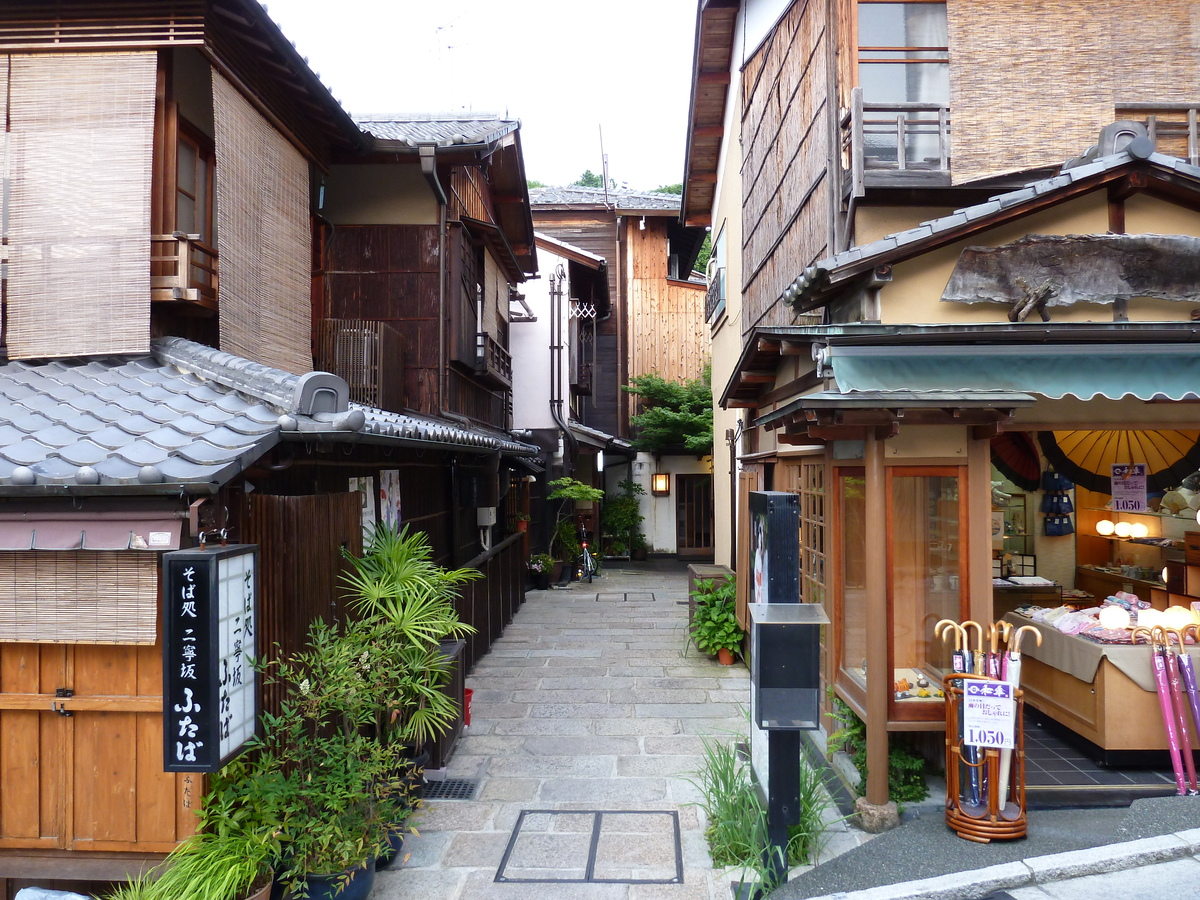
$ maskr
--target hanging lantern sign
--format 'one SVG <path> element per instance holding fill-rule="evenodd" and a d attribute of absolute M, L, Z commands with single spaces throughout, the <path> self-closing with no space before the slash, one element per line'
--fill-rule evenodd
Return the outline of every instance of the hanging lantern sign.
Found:
<path fill-rule="evenodd" d="M 251 663 L 257 649 L 257 545 L 232 545 L 170 552 L 163 554 L 164 772 L 214 772 L 235 755 L 255 732 L 257 720 L 256 674 Z"/>

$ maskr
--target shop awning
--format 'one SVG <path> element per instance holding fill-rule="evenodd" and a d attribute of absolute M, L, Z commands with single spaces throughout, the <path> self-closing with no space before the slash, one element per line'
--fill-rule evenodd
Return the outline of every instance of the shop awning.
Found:
<path fill-rule="evenodd" d="M 1085 400 L 1100 396 L 1115 400 L 1129 395 L 1142 400 L 1160 399 L 1179 400 L 1200 398 L 1200 350 L 1189 345 L 1022 345 L 872 347 L 830 346 L 826 353 L 840 392 L 903 391 L 914 392 L 985 391 L 1030 393 L 1055 400 L 1070 395 Z"/>
<path fill-rule="evenodd" d="M 179 549 L 183 520 L 158 511 L 140 515 L 134 513 L 0 512 L 0 551 L 67 551 L 71 550 L 110 551 L 165 551 Z"/>

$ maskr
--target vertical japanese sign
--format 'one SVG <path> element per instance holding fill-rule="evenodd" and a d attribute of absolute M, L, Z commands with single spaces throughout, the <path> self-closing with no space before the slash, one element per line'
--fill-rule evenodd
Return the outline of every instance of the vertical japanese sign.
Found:
<path fill-rule="evenodd" d="M 1148 508 L 1147 501 L 1146 464 L 1111 464 L 1111 480 L 1112 510 L 1119 512 L 1146 512 Z"/>
<path fill-rule="evenodd" d="M 183 550 L 163 554 L 164 771 L 213 772 L 238 752 L 255 730 L 257 720 L 256 679 L 252 664 L 257 638 L 257 545 L 234 545 L 209 549 Z"/>

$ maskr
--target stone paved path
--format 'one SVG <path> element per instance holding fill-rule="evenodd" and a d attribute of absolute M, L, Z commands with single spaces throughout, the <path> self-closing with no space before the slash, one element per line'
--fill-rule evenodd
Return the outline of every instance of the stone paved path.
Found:
<path fill-rule="evenodd" d="M 407 861 L 377 875 L 371 900 L 542 900 L 715 900 L 729 896 L 728 879 L 711 869 L 698 809 L 687 804 L 698 796 L 686 777 L 700 765 L 701 736 L 746 735 L 749 681 L 745 666 L 723 667 L 687 645 L 687 575 L 683 564 L 609 564 L 603 577 L 563 589 L 532 593 L 498 643 L 466 679 L 474 694 L 471 724 L 448 767 L 447 777 L 479 780 L 476 800 L 431 800 L 415 822 L 421 834 L 406 844 Z M 678 814 L 683 880 L 681 884 L 582 883 L 564 880 L 581 877 L 594 840 L 594 877 L 665 880 L 675 874 L 674 823 L 668 812 Z M 553 879 L 546 883 L 495 881 L 502 862 L 507 876 Z M 660 815 L 593 816 L 587 812 L 652 811 Z M 507 860 L 504 855 L 519 819 L 520 838 Z"/>

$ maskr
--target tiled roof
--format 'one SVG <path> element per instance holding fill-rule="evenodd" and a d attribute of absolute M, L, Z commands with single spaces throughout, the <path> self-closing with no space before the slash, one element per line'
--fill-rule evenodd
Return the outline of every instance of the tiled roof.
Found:
<path fill-rule="evenodd" d="M 529 189 L 531 206 L 568 205 L 572 204 L 589 205 L 602 205 L 606 203 L 616 209 L 659 209 L 678 212 L 681 204 L 680 195 L 647 191 L 635 191 L 627 189 L 610 189 L 606 192 L 601 188 L 591 188 L 573 185 L 564 187 L 546 187 Z"/>
<path fill-rule="evenodd" d="M 355 122 L 367 133 L 378 139 L 403 142 L 413 147 L 431 143 L 441 147 L 491 143 L 517 130 L 520 122 L 491 114 L 480 114 L 475 116 L 447 113 L 435 114 L 407 115 L 403 114 L 354 116 Z"/>
<path fill-rule="evenodd" d="M 1136 159 L 1145 159 L 1156 167 L 1174 171 L 1200 181 L 1200 168 L 1174 157 L 1153 153 L 1147 157 L 1131 155 L 1128 151 L 1122 151 L 1084 164 L 1066 168 L 1058 175 L 1028 184 L 1023 188 L 990 198 L 983 203 L 957 210 L 946 216 L 924 222 L 910 230 L 886 236 L 876 241 L 854 247 L 808 266 L 783 292 L 782 300 L 789 305 L 803 303 L 811 291 L 822 288 L 840 268 L 878 257 L 882 261 L 910 245 L 953 232 L 970 223 L 1035 200 L 1043 195 L 1066 189 L 1079 182 L 1127 165 Z"/>
<path fill-rule="evenodd" d="M 486 430 L 429 418 L 409 416 L 348 404 L 346 382 L 328 373 L 293 375 L 178 338 L 155 339 L 151 355 L 9 363 L 0 367 L 0 493 L 94 490 L 209 493 L 224 484 L 282 440 L 367 441 L 398 444 L 444 445 L 462 450 L 536 456 L 538 448 Z"/>

